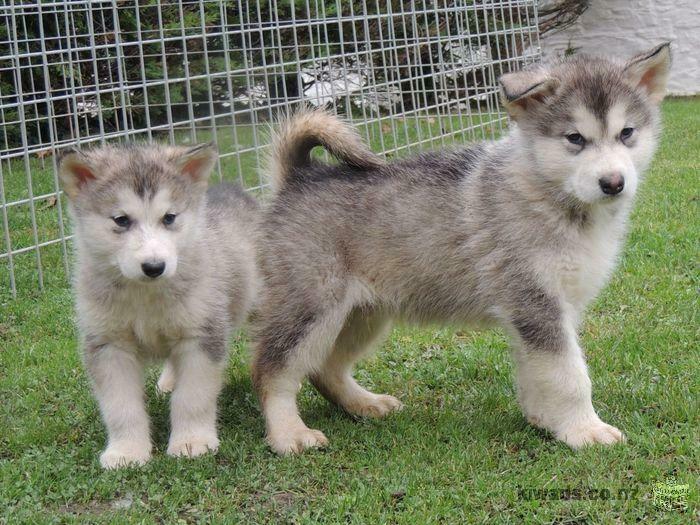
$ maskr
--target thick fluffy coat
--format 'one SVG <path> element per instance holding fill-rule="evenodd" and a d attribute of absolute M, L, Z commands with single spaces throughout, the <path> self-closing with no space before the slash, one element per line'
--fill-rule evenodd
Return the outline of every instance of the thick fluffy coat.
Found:
<path fill-rule="evenodd" d="M 580 56 L 501 77 L 502 98 L 516 125 L 504 140 L 452 150 L 427 153 L 387 164 L 365 148 L 347 125 L 323 112 L 304 112 L 285 123 L 273 142 L 273 174 L 277 193 L 262 223 L 260 269 L 265 285 L 257 319 L 254 376 L 266 419 L 268 443 L 280 454 L 326 444 L 323 433 L 307 428 L 299 416 L 295 398 L 300 381 L 308 376 L 323 394 L 349 412 L 365 416 L 382 416 L 402 405 L 395 397 L 371 393 L 356 383 L 351 374 L 353 363 L 380 341 L 395 320 L 503 327 L 512 337 L 520 403 L 528 420 L 574 448 L 593 443 L 621 442 L 622 432 L 600 420 L 591 403 L 591 384 L 576 330 L 585 308 L 609 278 L 622 244 L 627 220 L 640 177 L 652 158 L 659 126 L 658 105 L 662 99 L 669 67 L 669 45 L 661 45 L 624 63 L 594 57 Z M 335 154 L 342 164 L 330 166 L 310 160 L 309 150 L 319 143 Z"/>
<path fill-rule="evenodd" d="M 147 145 L 126 147 L 105 147 L 83 152 L 72 152 L 61 159 L 60 173 L 74 216 L 76 257 L 75 280 L 77 315 L 86 367 L 89 373 L 108 433 L 107 447 L 99 458 L 103 467 L 112 468 L 131 463 L 142 464 L 149 460 L 152 448 L 143 391 L 144 367 L 152 359 L 168 360 L 158 385 L 162 391 L 171 391 L 171 431 L 168 454 L 194 456 L 217 449 L 216 406 L 223 379 L 229 333 L 243 322 L 255 296 L 257 283 L 252 232 L 259 212 L 256 201 L 236 186 L 224 184 L 207 189 L 207 180 L 217 155 L 209 145 L 190 148 Z"/>

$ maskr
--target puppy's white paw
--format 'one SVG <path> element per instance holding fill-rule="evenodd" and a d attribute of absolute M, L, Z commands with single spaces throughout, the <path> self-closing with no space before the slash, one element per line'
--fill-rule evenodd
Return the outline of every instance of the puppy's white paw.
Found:
<path fill-rule="evenodd" d="M 282 433 L 272 433 L 267 436 L 267 441 L 272 450 L 279 455 L 285 455 L 298 454 L 309 448 L 322 448 L 328 444 L 328 440 L 322 432 L 318 430 L 310 429 L 304 426 Z"/>
<path fill-rule="evenodd" d="M 381 418 L 386 416 L 392 412 L 403 409 L 403 404 L 396 398 L 390 395 L 373 394 L 368 392 L 366 396 L 355 398 L 344 407 L 347 411 L 353 414 L 364 417 Z"/>
<path fill-rule="evenodd" d="M 108 469 L 115 469 L 127 466 L 141 466 L 145 464 L 150 460 L 151 454 L 151 443 L 129 442 L 121 441 L 109 445 L 100 456 L 100 463 L 103 468 Z"/>
<path fill-rule="evenodd" d="M 597 417 L 595 420 L 574 424 L 555 432 L 555 437 L 564 442 L 572 448 L 577 449 L 590 445 L 597 444 L 609 445 L 617 443 L 624 443 L 626 440 L 624 434 L 617 428 L 605 423 Z"/>
<path fill-rule="evenodd" d="M 159 378 L 157 382 L 157 389 L 160 394 L 167 394 L 173 391 L 175 386 L 175 375 L 169 366 L 166 365 Z"/>
<path fill-rule="evenodd" d="M 210 452 L 215 453 L 218 449 L 219 445 L 219 441 L 216 434 L 200 434 L 202 435 L 183 436 L 171 437 L 167 451 L 168 455 L 177 457 L 181 456 L 190 457 L 196 457 Z"/>

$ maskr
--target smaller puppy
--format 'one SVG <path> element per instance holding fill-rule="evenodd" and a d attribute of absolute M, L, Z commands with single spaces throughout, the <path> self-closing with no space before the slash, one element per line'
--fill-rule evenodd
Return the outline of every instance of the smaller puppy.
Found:
<path fill-rule="evenodd" d="M 255 296 L 256 282 L 253 230 L 258 213 L 258 203 L 237 186 L 223 184 L 207 189 L 208 178 L 217 158 L 216 150 L 208 144 L 189 148 L 155 145 L 119 147 L 109 146 L 86 151 L 71 150 L 60 159 L 59 172 L 74 220 L 76 254 L 75 285 L 77 314 L 84 359 L 108 434 L 108 445 L 100 457 L 101 466 L 108 469 L 130 464 L 144 464 L 149 460 L 152 448 L 144 399 L 144 367 L 151 359 L 168 359 L 158 385 L 161 391 L 171 391 L 171 432 L 167 453 L 193 457 L 217 449 L 216 406 L 226 363 L 229 332 L 243 322 Z"/>

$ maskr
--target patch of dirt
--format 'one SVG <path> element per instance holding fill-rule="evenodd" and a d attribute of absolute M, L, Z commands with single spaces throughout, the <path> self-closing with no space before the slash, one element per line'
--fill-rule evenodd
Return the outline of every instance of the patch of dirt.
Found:
<path fill-rule="evenodd" d="M 94 500 L 84 503 L 70 503 L 60 506 L 58 510 L 62 514 L 67 514 L 73 516 L 89 516 L 102 515 L 106 513 L 125 510 L 131 508 L 134 502 L 133 496 L 127 494 L 126 496 L 110 501 L 98 501 Z"/>
<path fill-rule="evenodd" d="M 109 502 L 97 501 L 93 500 L 85 503 L 70 503 L 60 506 L 58 510 L 62 514 L 67 514 L 73 516 L 78 516 L 101 515 L 105 513 L 114 510 L 111 506 Z"/>
<path fill-rule="evenodd" d="M 270 499 L 274 504 L 276 506 L 284 508 L 288 508 L 293 506 L 295 498 L 294 494 L 290 492 L 280 492 L 272 495 Z"/>

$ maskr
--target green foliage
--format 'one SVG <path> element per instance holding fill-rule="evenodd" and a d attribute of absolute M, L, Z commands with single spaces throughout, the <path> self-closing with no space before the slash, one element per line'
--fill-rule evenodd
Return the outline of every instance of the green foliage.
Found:
<path fill-rule="evenodd" d="M 451 67 L 438 38 L 462 38 L 466 46 L 474 45 L 469 36 L 489 31 L 492 56 L 505 52 L 505 36 L 493 32 L 513 27 L 518 19 L 515 6 L 478 13 L 465 9 L 457 13 L 448 10 L 448 4 L 435 3 L 435 9 L 404 0 L 377 2 L 326 0 L 311 3 L 288 0 L 277 2 L 243 2 L 241 11 L 238 2 L 184 2 L 151 0 L 147 2 L 69 3 L 67 9 L 27 5 L 19 18 L 5 15 L 0 27 L 0 54 L 13 57 L 13 67 L 0 69 L 0 93 L 5 101 L 23 108 L 29 143 L 45 142 L 53 125 L 58 138 L 67 140 L 96 133 L 100 117 L 107 132 L 122 130 L 124 120 L 131 129 L 166 123 L 169 113 L 176 121 L 189 118 L 188 100 L 201 103 L 195 111 L 199 116 L 208 112 L 210 99 L 214 97 L 215 111 L 230 111 L 230 105 L 217 104 L 245 91 L 248 85 L 262 85 L 273 99 L 284 91 L 291 99 L 299 96 L 300 86 L 297 74 L 302 63 L 328 56 L 350 57 L 359 55 L 373 71 L 372 81 L 378 85 L 393 82 L 404 95 L 403 108 L 410 109 L 415 101 L 411 95 L 419 86 L 426 94 L 422 103 L 434 104 L 433 93 L 446 90 L 435 87 L 435 67 L 442 63 L 445 69 Z M 484 78 L 484 69 L 455 79 L 457 94 L 494 81 Z M 169 80 L 206 76 L 208 61 L 210 73 L 226 71 L 226 62 L 233 75 L 202 80 L 161 82 L 167 76 Z M 5 125 L 10 149 L 20 147 L 20 125 Z M 4 113 L 5 123 L 18 121 L 17 110 L 10 108 Z M 405 51 L 391 51 L 393 45 L 406 46 Z M 266 64 L 266 72 L 249 67 Z"/>

